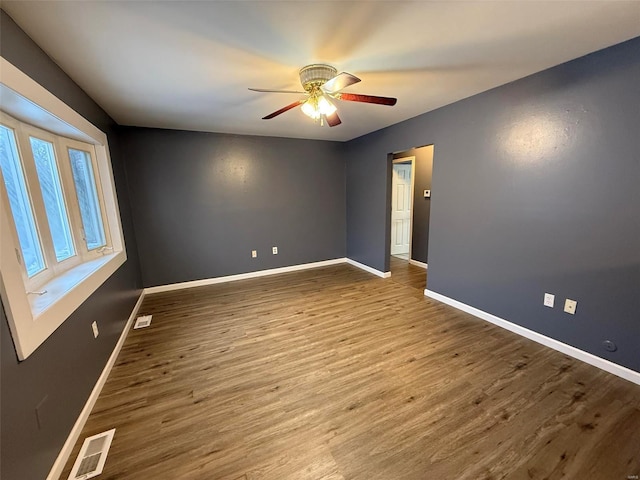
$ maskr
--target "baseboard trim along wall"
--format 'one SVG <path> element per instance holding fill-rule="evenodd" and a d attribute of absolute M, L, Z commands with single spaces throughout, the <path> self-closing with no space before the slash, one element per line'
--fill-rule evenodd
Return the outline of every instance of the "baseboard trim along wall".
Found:
<path fill-rule="evenodd" d="M 144 293 L 151 294 L 196 287 L 216 284 L 260 277 L 309 269 L 322 267 L 344 263 L 348 263 L 361 269 L 381 277 L 386 278 L 390 276 L 390 272 L 384 273 L 365 265 L 344 257 L 324 261 L 320 261 L 277 268 L 244 273 L 219 277 L 215 277 L 204 279 L 150 287 L 145 288 Z"/>
<path fill-rule="evenodd" d="M 122 346 L 142 304 L 145 295 L 144 290 L 140 295 L 114 348 L 84 407 L 74 425 L 57 458 L 46 480 L 58 480 L 74 447 L 108 377 L 115 363 Z"/>
<path fill-rule="evenodd" d="M 411 259 L 410 258 L 409 263 L 416 266 L 421 267 L 425 269 L 428 269 L 428 265 L 429 264 L 418 261 L 418 260 Z"/>
<path fill-rule="evenodd" d="M 346 258 L 346 262 L 356 267 L 373 274 L 378 276 L 382 278 L 387 278 L 391 277 L 391 272 L 382 272 L 369 266 L 348 258 Z"/>
<path fill-rule="evenodd" d="M 309 263 L 277 268 L 244 273 L 219 277 L 215 277 L 204 279 L 150 287 L 144 289 L 145 294 L 151 294 L 215 284 L 260 277 L 284 273 L 339 264 L 347 262 L 345 258 L 338 258 L 329 260 Z"/>
<path fill-rule="evenodd" d="M 425 289 L 424 295 L 454 307 L 465 312 L 548 347 L 606 371 L 636 384 L 640 385 L 640 373 L 569 345 L 496 316 L 438 293 Z"/>

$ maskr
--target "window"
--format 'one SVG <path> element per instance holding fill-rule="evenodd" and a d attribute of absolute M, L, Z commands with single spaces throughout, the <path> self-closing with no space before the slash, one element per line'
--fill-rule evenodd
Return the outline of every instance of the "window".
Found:
<path fill-rule="evenodd" d="M 56 330 L 126 259 L 106 135 L 38 84 L 0 57 L 0 189 L 0 292 L 18 356 L 23 361 Z"/>
<path fill-rule="evenodd" d="M 54 134 L 17 120 L 3 113 L 0 119 L 0 149 L 2 156 L 0 167 L 12 214 L 15 230 L 14 235 L 18 240 L 25 284 L 30 291 L 40 290 L 42 285 L 64 272 L 109 250 L 104 204 L 95 173 L 95 149 L 93 145 Z"/>
<path fill-rule="evenodd" d="M 91 250 L 102 247 L 106 245 L 105 235 L 101 212 L 93 170 L 91 156 L 89 152 L 70 148 L 68 150 L 75 187 L 76 194 L 81 216 L 87 248 Z"/>
<path fill-rule="evenodd" d="M 14 131 L 0 124 L 0 165 L 9 202 L 22 252 L 22 256 L 27 275 L 30 277 L 44 270 L 45 266 L 31 205 L 28 194 L 22 166 L 19 158 Z"/>
<path fill-rule="evenodd" d="M 75 254 L 68 216 L 62 191 L 62 185 L 60 180 L 56 158 L 52 143 L 30 136 L 30 143 L 47 218 L 57 262 L 67 259 Z"/>

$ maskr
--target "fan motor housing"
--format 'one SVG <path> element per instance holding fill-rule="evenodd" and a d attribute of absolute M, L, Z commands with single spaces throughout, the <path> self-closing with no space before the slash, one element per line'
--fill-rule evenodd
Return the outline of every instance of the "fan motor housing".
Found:
<path fill-rule="evenodd" d="M 322 85 L 332 78 L 337 75 L 337 69 L 329 65 L 323 64 L 314 64 L 303 67 L 299 72 L 300 80 L 302 85 L 306 91 L 313 89 L 313 87 L 318 87 Z"/>

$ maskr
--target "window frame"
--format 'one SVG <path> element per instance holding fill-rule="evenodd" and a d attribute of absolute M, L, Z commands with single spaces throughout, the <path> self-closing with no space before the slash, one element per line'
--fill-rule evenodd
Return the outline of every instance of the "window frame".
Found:
<path fill-rule="evenodd" d="M 11 131 L 15 145 L 16 151 L 19 161 L 20 172 L 24 186 L 27 203 L 28 203 L 29 215 L 35 235 L 35 240 L 38 245 L 39 256 L 42 261 L 43 268 L 35 273 L 30 277 L 20 242 L 19 238 L 18 229 L 14 220 L 13 227 L 10 233 L 13 238 L 14 244 L 20 246 L 20 251 L 16 251 L 16 255 L 21 254 L 20 260 L 23 265 L 24 274 L 22 279 L 26 284 L 47 270 L 46 256 L 44 250 L 36 216 L 31 198 L 29 183 L 21 160 L 20 146 L 16 129 L 19 125 L 12 119 L 1 122 L 6 129 Z M 7 189 L 3 186 L 0 190 L 0 198 L 3 204 L 7 205 L 7 209 L 13 217 L 12 207 L 10 203 Z M 4 120 L 5 113 L 0 110 L 0 120 Z M 0 169 L 0 177 L 3 173 Z"/>
<path fill-rule="evenodd" d="M 102 223 L 105 242 L 104 246 L 89 249 L 85 238 L 82 247 L 82 252 L 85 257 L 90 258 L 96 258 L 101 253 L 99 249 L 103 248 L 107 250 L 111 248 L 111 233 L 108 227 L 108 219 L 105 212 L 104 205 L 104 195 L 101 183 L 95 179 L 99 178 L 95 150 L 92 145 L 72 139 L 62 137 L 60 140 L 60 145 L 64 150 L 65 154 L 64 158 L 70 160 L 66 164 L 70 180 L 74 194 L 74 206 L 79 204 L 75 182 L 73 175 L 69 150 L 72 149 L 85 152 L 89 154 L 91 163 L 93 178 L 96 188 L 96 193 L 98 202 L 102 208 L 100 212 Z M 84 232 L 84 225 L 79 207 L 76 213 L 80 229 Z"/>
<path fill-rule="evenodd" d="M 6 127 L 13 129 L 25 177 L 27 188 L 35 218 L 36 226 L 45 263 L 45 269 L 30 278 L 24 268 L 23 277 L 27 291 L 36 291 L 44 284 L 63 272 L 79 264 L 81 260 L 78 255 L 78 246 L 73 235 L 74 228 L 69 210 L 69 200 L 64 183 L 63 173 L 60 167 L 60 160 L 56 146 L 56 136 L 51 133 L 19 121 L 4 112 L 0 111 L 0 123 Z M 32 152 L 30 142 L 31 137 L 51 143 L 56 157 L 56 164 L 62 185 L 61 185 L 69 226 L 72 231 L 72 240 L 74 251 L 73 255 L 61 261 L 56 259 L 51 232 L 40 186 L 36 172 L 35 162 Z"/>
<path fill-rule="evenodd" d="M 35 280 L 41 272 L 28 279 L 16 252 L 22 253 L 4 188 L 0 199 L 0 293 L 19 360 L 26 359 L 90 296 L 127 260 L 107 138 L 107 135 L 0 55 L 0 95 L 2 111 L 19 123 L 16 133 L 16 143 L 22 155 L 31 155 L 31 149 L 21 144 L 19 131 L 38 131 L 53 136 L 60 178 L 67 175 L 71 182 L 63 181 L 63 193 L 70 223 L 83 227 L 79 209 L 74 211 L 76 195 L 67 148 L 87 151 L 88 144 L 99 200 L 102 204 L 102 218 L 107 248 L 88 250 L 84 239 L 75 239 L 76 256 L 62 261 L 59 266 L 77 257 L 73 262 L 55 269 L 55 275 L 45 275 Z M 41 215 L 34 211 L 39 235 L 50 234 L 48 224 L 42 226 Z M 41 194 L 39 184 L 35 193 L 29 174 L 25 172 L 27 187 L 32 200 Z M 45 294 L 27 293 L 36 287 Z M 41 240 L 44 256 L 47 248 Z M 3 123 L 12 129 L 7 123 L 3 114 Z M 36 134 L 36 138 L 48 139 Z"/>
<path fill-rule="evenodd" d="M 28 291 L 36 291 L 53 278 L 78 265 L 101 256 L 103 251 L 111 249 L 111 237 L 104 206 L 104 196 L 98 176 L 96 175 L 97 165 L 94 145 L 54 134 L 50 132 L 19 121 L 0 110 L 0 124 L 13 130 L 26 181 L 37 230 L 45 262 L 45 269 L 29 277 L 25 267 L 23 278 Z M 30 142 L 32 137 L 52 144 L 66 211 L 72 238 L 74 255 L 59 261 L 56 257 L 44 202 L 36 172 L 35 161 Z M 83 151 L 89 155 L 104 234 L 105 244 L 90 250 L 84 238 L 84 226 L 81 217 L 75 183 L 72 172 L 69 149 Z M 14 227 L 14 240 L 18 237 Z"/>

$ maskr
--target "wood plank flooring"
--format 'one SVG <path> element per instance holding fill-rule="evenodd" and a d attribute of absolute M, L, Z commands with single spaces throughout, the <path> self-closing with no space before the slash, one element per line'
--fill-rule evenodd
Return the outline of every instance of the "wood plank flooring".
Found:
<path fill-rule="evenodd" d="M 376 277 L 346 264 L 336 266 L 147 296 L 139 314 L 153 314 L 152 327 L 131 331 L 61 478 L 66 479 L 84 437 L 115 427 L 116 433 L 101 480 L 179 479 L 262 480 L 434 480 L 561 479 L 624 480 L 640 473 L 640 387 L 423 296 L 419 288 Z"/>
<path fill-rule="evenodd" d="M 421 295 L 423 295 L 427 280 L 427 270 L 421 267 L 411 264 L 406 260 L 401 259 L 394 256 L 390 256 L 390 263 L 391 279 L 395 282 L 400 284 L 418 289 Z"/>

